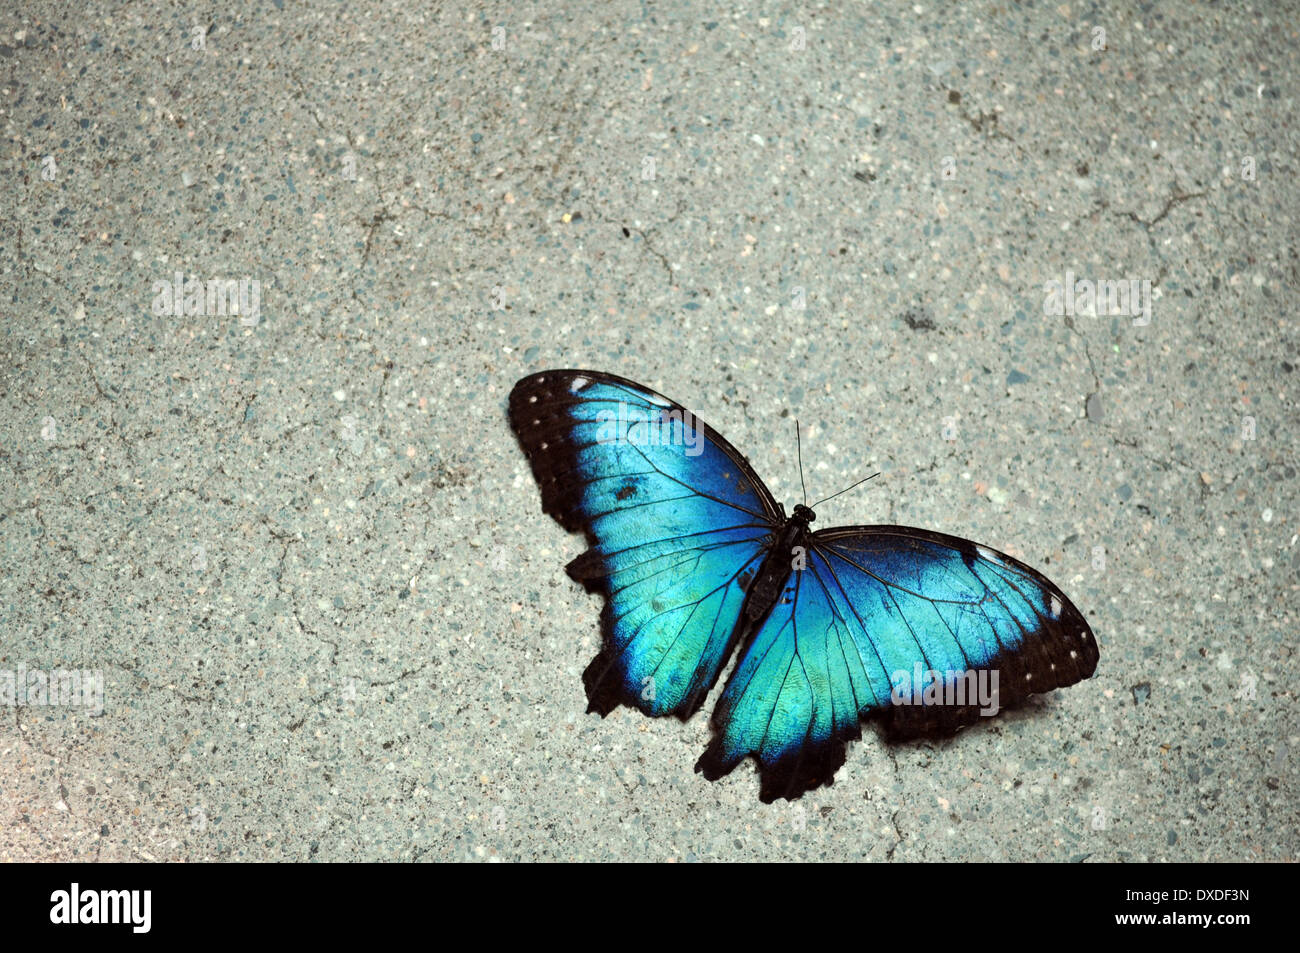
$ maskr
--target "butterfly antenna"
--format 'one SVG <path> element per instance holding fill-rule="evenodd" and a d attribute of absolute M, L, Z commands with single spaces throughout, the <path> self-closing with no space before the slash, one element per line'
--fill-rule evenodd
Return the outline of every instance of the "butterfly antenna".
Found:
<path fill-rule="evenodd" d="M 812 505 L 814 509 L 821 504 L 858 486 L 881 474 L 878 472 L 856 482 L 850 486 L 828 497 Z"/>
<path fill-rule="evenodd" d="M 801 440 L 799 423 L 796 418 L 797 449 L 801 481 L 801 486 L 803 490 L 803 502 L 806 507 L 807 504 L 807 496 L 802 464 L 801 447 Z"/>

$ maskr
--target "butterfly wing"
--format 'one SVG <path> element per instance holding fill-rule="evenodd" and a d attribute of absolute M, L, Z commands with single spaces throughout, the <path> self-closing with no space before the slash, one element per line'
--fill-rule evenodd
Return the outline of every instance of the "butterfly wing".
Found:
<path fill-rule="evenodd" d="M 605 715 L 620 702 L 654 715 L 674 714 L 686 718 L 699 708 L 731 652 L 745 592 L 784 514 L 740 453 L 713 430 L 680 405 L 633 381 L 595 371 L 553 370 L 520 379 L 510 395 L 509 418 L 541 488 L 543 509 L 571 531 L 584 531 L 592 547 L 567 566 L 570 576 L 604 595 L 602 651 L 583 673 L 590 709 Z"/>
<path fill-rule="evenodd" d="M 860 737 L 860 719 L 879 715 L 895 738 L 948 734 L 979 717 L 1019 703 L 1030 694 L 1067 686 L 1092 675 L 1098 659 L 1097 643 L 1083 615 L 1048 578 L 1014 558 L 960 538 L 908 527 L 875 526 L 828 529 L 811 535 L 806 568 L 793 573 L 784 600 L 776 605 L 741 656 L 712 716 L 716 735 L 696 768 L 713 781 L 749 755 L 757 756 L 762 777 L 761 799 L 793 798 L 831 779 L 845 759 L 845 742 Z"/>

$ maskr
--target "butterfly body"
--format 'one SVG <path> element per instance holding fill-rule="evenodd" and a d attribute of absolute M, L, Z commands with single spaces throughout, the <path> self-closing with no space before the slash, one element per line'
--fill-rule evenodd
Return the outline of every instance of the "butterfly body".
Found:
<path fill-rule="evenodd" d="M 1098 660 L 1097 643 L 1081 613 L 1052 582 L 1023 562 L 971 541 L 928 530 L 890 525 L 834 527 L 813 532 L 814 510 L 800 503 L 788 518 L 741 453 L 686 408 L 633 381 L 595 370 L 542 371 L 518 382 L 510 395 L 509 418 L 541 489 L 543 509 L 568 529 L 583 532 L 591 546 L 567 566 L 568 575 L 604 597 L 601 651 L 582 674 L 590 710 L 605 716 L 621 703 L 653 716 L 688 718 L 700 708 L 733 656 L 737 659 L 711 714 L 714 736 L 695 769 L 715 781 L 752 755 L 759 763 L 762 801 L 794 797 L 832 780 L 863 720 L 875 717 L 894 738 L 944 735 L 1038 694 L 1091 677 Z"/>
<path fill-rule="evenodd" d="M 742 612 L 742 617 L 752 623 L 759 624 L 770 612 L 785 591 L 800 553 L 805 550 L 810 523 L 816 518 L 811 509 L 800 504 L 794 507 L 793 515 L 789 517 L 776 535 L 765 558 L 752 582 L 746 587 L 747 595 Z"/>

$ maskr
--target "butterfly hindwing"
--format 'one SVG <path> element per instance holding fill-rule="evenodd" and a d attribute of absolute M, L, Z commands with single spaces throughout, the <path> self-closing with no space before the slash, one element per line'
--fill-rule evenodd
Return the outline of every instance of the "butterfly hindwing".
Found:
<path fill-rule="evenodd" d="M 865 685 L 856 652 L 842 644 L 848 638 L 846 626 L 836 619 L 834 607 L 812 566 L 821 557 L 810 551 L 808 568 L 792 575 L 785 592 L 744 650 L 713 712 L 714 738 L 695 767 L 710 780 L 717 780 L 750 754 L 758 759 L 761 778 L 760 799 L 767 803 L 778 797 L 796 798 L 808 789 L 829 781 L 845 759 L 845 741 L 860 737 L 860 712 L 871 709 L 870 702 L 854 693 Z"/>
<path fill-rule="evenodd" d="M 778 507 L 741 455 L 718 434 L 684 408 L 649 389 L 613 375 L 577 370 L 543 372 L 520 380 L 510 395 L 509 415 L 541 489 L 544 509 L 570 530 L 583 530 L 592 546 L 568 566 L 569 575 L 607 598 L 602 614 L 603 649 L 584 674 L 590 709 L 605 714 L 621 702 L 653 715 L 689 716 L 701 705 L 731 651 L 746 586 L 758 566 L 781 517 Z"/>
<path fill-rule="evenodd" d="M 1068 685 L 1092 675 L 1099 657 L 1094 636 L 1081 614 L 1049 580 L 1016 559 L 956 537 L 901 526 L 831 528 L 811 535 L 805 568 L 793 572 L 787 591 L 742 654 L 714 712 L 715 738 L 696 768 L 715 780 L 749 755 L 757 757 L 762 778 L 760 798 L 793 797 L 830 780 L 845 758 L 845 741 L 860 737 L 860 718 L 879 716 L 894 737 L 938 736 L 1020 702 L 1030 694 Z"/>

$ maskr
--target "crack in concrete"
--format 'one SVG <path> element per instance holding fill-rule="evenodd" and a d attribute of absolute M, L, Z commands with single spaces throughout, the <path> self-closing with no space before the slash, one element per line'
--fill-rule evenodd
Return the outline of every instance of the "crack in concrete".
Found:
<path fill-rule="evenodd" d="M 640 236 L 647 250 L 658 259 L 664 269 L 667 276 L 669 288 L 671 289 L 673 278 L 673 273 L 671 265 L 667 257 L 654 246 L 651 241 L 649 235 L 645 230 L 632 226 L 624 226 L 629 231 L 634 232 Z"/>
<path fill-rule="evenodd" d="M 399 675 L 392 679 L 387 681 L 372 681 L 369 683 L 370 687 L 382 687 L 392 685 L 411 676 L 419 674 L 433 664 L 433 659 L 415 669 L 403 670 Z"/>
<path fill-rule="evenodd" d="M 1093 390 L 1085 395 L 1083 419 L 1091 419 L 1088 414 L 1088 404 L 1093 397 L 1100 394 L 1101 387 L 1099 375 L 1088 344 L 1087 338 L 1077 329 L 1071 316 L 1065 315 L 1064 320 L 1065 326 L 1080 340 L 1088 363 L 1093 380 Z"/>
<path fill-rule="evenodd" d="M 288 552 L 291 545 L 301 542 L 300 538 L 284 533 L 272 526 L 268 517 L 263 516 L 262 522 L 272 537 L 282 544 L 282 548 L 275 575 L 275 580 L 278 593 L 288 601 L 295 621 L 301 631 L 310 635 L 318 641 L 331 646 L 330 666 L 336 665 L 339 648 L 338 642 L 324 637 L 303 622 L 294 592 L 286 590 L 283 579 Z"/>
<path fill-rule="evenodd" d="M 887 861 L 892 861 L 897 848 L 903 844 L 906 836 L 899 825 L 897 819 L 902 810 L 900 809 L 893 812 L 891 816 L 891 821 L 898 839 L 888 850 L 886 855 Z"/>
<path fill-rule="evenodd" d="M 1171 456 L 1166 460 L 1160 459 L 1145 451 L 1135 439 L 1125 439 L 1111 434 L 1111 439 L 1115 444 L 1136 450 L 1142 457 L 1158 467 L 1161 471 L 1169 471 L 1171 462 L 1192 473 L 1199 473 L 1197 468 L 1183 461 Z"/>
<path fill-rule="evenodd" d="M 1124 210 L 1111 212 L 1114 216 L 1127 218 L 1149 230 L 1166 218 L 1174 207 L 1196 198 L 1204 197 L 1209 193 L 1205 191 L 1190 193 L 1182 192 L 1175 178 L 1171 186 L 1171 192 L 1160 212 L 1153 218 L 1148 221 L 1141 219 L 1135 212 Z M 1108 209 L 1108 203 L 1102 206 Z"/>
<path fill-rule="evenodd" d="M 1186 192 L 1182 190 L 1175 177 L 1170 186 L 1170 192 L 1159 212 L 1150 221 L 1142 218 L 1133 210 L 1111 210 L 1108 198 L 1099 200 L 1093 210 L 1084 218 L 1101 211 L 1109 211 L 1113 217 L 1132 221 L 1143 229 L 1152 257 L 1160 264 L 1156 278 L 1152 282 L 1152 289 L 1160 287 L 1168 272 L 1168 264 L 1160 252 L 1152 229 L 1167 218 L 1175 207 L 1208 195 L 1208 190 L 1197 192 Z"/>
<path fill-rule="evenodd" d="M 491 232 L 482 226 L 474 225 L 453 213 L 430 209 L 421 204 L 408 200 L 400 207 L 404 210 L 412 210 L 420 212 L 427 218 L 455 223 L 465 230 L 478 237 L 486 240 L 492 238 Z"/>

